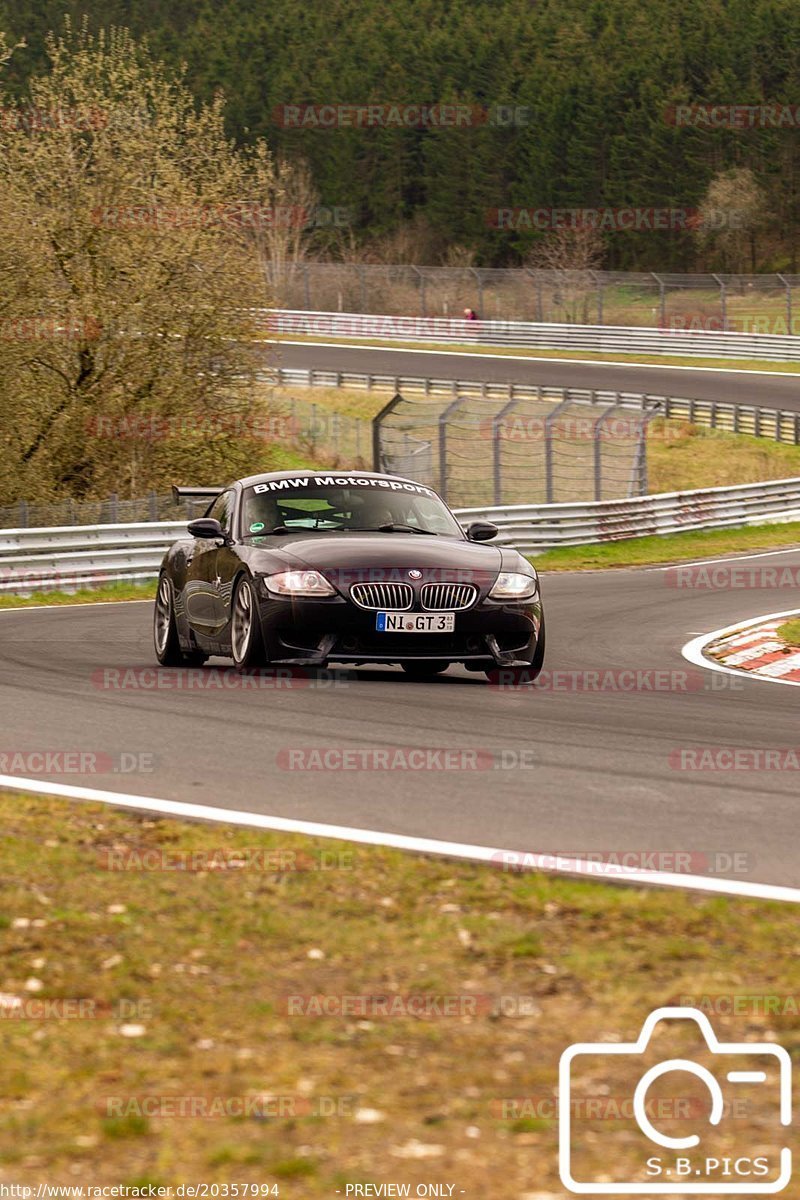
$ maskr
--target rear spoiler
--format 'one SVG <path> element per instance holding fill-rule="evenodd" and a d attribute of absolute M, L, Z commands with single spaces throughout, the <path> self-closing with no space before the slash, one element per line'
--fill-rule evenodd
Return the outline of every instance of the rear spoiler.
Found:
<path fill-rule="evenodd" d="M 177 504 L 186 499 L 213 499 L 220 495 L 225 489 L 224 486 L 216 487 L 180 487 L 173 485 L 172 489 L 173 501 Z"/>

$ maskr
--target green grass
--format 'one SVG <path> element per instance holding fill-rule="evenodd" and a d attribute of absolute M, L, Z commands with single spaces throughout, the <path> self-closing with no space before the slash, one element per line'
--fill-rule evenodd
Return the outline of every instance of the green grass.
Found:
<path fill-rule="evenodd" d="M 800 648 L 800 619 L 792 619 L 777 628 L 777 636 L 792 647 Z"/>
<path fill-rule="evenodd" d="M 719 486 L 731 486 L 771 479 L 800 477 L 800 446 L 780 443 L 771 439 L 731 433 L 674 420 L 666 422 L 657 417 L 648 428 L 648 480 L 650 493 L 680 491 Z"/>
<path fill-rule="evenodd" d="M 633 567 L 654 564 L 665 564 L 685 560 L 716 557 L 738 552 L 755 551 L 790 546 L 800 543 L 800 522 L 735 529 L 695 531 L 678 534 L 625 539 L 596 545 L 553 549 L 532 557 L 537 569 L 549 572 L 558 571 Z"/>
<path fill-rule="evenodd" d="M 785 953 L 798 940 L 795 907 L 554 878 L 291 836 L 136 815 L 89 804 L 0 793 L 0 915 L 0 993 L 22 999 L 94 1002 L 93 1019 L 42 1018 L 4 1019 L 0 1107 L 0 1178 L 11 1168 L 28 1182 L 111 1184 L 135 1180 L 271 1183 L 289 1180 L 291 1197 L 329 1197 L 346 1180 L 425 1182 L 435 1175 L 480 1196 L 518 1196 L 534 1188 L 558 1195 L 555 1122 L 531 1112 L 498 1115 L 502 1098 L 553 1093 L 561 1051 L 573 1041 L 634 1036 L 648 1011 L 687 994 L 795 995 L 800 987 L 800 956 Z M 473 1012 L 441 1018 L 404 1013 L 390 1017 L 290 1015 L 287 996 L 413 996 L 490 998 Z M 157 1098 L 283 1098 L 282 1115 L 175 1116 L 130 1112 L 130 1101 Z M 800 1017 L 756 1014 L 714 1017 L 717 1033 L 726 1040 L 765 1035 L 800 1053 Z M 236 851 L 263 855 L 243 869 L 155 870 L 108 870 L 129 851 L 219 863 Z M 432 1161 L 397 1156 L 396 1150 L 415 1142 L 442 1148 Z M 279 872 L 265 857 L 271 851 L 297 855 L 293 863 L 310 869 Z M 758 1113 L 740 1137 L 761 1135 Z M 378 1110 L 376 1122 L 356 1118 L 365 1109 Z M 129 1023 L 142 1025 L 135 1038 L 120 1032 Z"/>

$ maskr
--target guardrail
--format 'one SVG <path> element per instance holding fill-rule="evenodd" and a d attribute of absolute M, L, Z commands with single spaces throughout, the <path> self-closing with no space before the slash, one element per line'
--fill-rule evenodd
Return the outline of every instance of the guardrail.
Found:
<path fill-rule="evenodd" d="M 800 478 L 645 496 L 624 500 L 560 504 L 462 509 L 457 514 L 460 521 L 486 520 L 497 524 L 500 530 L 496 542 L 532 554 L 559 547 L 595 544 L 637 537 L 707 529 L 733 528 L 754 525 L 800 521 Z"/>
<path fill-rule="evenodd" d="M 113 582 L 144 582 L 156 578 L 165 549 L 186 530 L 186 521 L 47 528 L 0 529 L 0 593 L 25 595 L 35 591 L 63 590 L 71 591 L 81 587 L 90 588 Z"/>
<path fill-rule="evenodd" d="M 500 530 L 495 543 L 513 546 L 524 553 L 535 554 L 551 548 L 600 543 L 634 537 L 702 529 L 727 528 L 800 520 L 800 477 L 752 484 L 580 504 L 551 504 L 459 509 L 454 511 L 462 524 L 481 519 L 495 522 Z M 118 581 L 154 581 L 165 549 L 186 530 L 185 523 L 162 522 L 158 523 L 42 529 L 10 529 L 0 531 L 0 593 L 26 595 L 34 591 L 69 590 Z"/>
<path fill-rule="evenodd" d="M 383 342 L 442 343 L 538 349 L 558 349 L 604 353 L 622 353 L 744 359 L 793 362 L 800 361 L 800 337 L 783 334 L 763 334 L 658 328 L 565 324 L 496 320 L 470 320 L 441 317 L 409 317 L 336 312 L 311 312 L 299 310 L 259 310 L 261 328 L 268 334 L 350 339 Z"/>
<path fill-rule="evenodd" d="M 617 406 L 638 411 L 657 408 L 660 415 L 668 419 L 687 421 L 695 424 L 728 432 L 745 434 L 800 445 L 800 411 L 771 409 L 759 406 L 681 397 L 593 389 L 569 388 L 574 401 L 590 405 L 613 402 Z M 276 381 L 282 386 L 331 387 L 391 391 L 395 394 L 469 396 L 477 396 L 493 401 L 536 400 L 544 390 L 539 385 L 516 383 L 496 383 L 386 374 L 372 374 L 299 368 L 279 368 Z"/>

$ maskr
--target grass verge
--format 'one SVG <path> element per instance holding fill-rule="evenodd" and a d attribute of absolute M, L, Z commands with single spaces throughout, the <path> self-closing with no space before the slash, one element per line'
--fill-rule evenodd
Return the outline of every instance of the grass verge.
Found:
<path fill-rule="evenodd" d="M 548 572 L 574 570 L 618 568 L 663 564 L 702 558 L 710 558 L 743 552 L 789 547 L 800 542 L 800 522 L 732 529 L 696 531 L 677 534 L 625 539 L 598 545 L 558 548 L 530 558 L 537 568 Z"/>
<path fill-rule="evenodd" d="M 719 486 L 727 486 L 800 476 L 800 446 L 775 442 L 770 439 L 712 429 L 684 422 L 657 418 L 648 426 L 648 480 L 651 493 L 680 491 Z"/>
<path fill-rule="evenodd" d="M 651 1008 L 690 995 L 792 996 L 800 986 L 800 956 L 785 953 L 797 941 L 794 907 L 558 879 L 282 835 L 162 820 L 92 805 L 0 793 L 0 990 L 4 1015 L 0 1115 L 0 1181 L 24 1177 L 26 1182 L 172 1185 L 182 1182 L 278 1183 L 293 1197 L 329 1197 L 350 1182 L 381 1181 L 450 1181 L 473 1196 L 512 1197 L 560 1191 L 552 1103 L 560 1052 L 573 1041 L 634 1036 Z M 756 1007 L 746 1015 L 713 1019 L 718 1035 L 773 1036 L 794 1052 L 800 1051 L 800 1018 Z M 395 1014 L 310 1015 L 310 997 L 400 997 Z M 533 1117 L 518 1098 L 548 1099 Z M 606 1121 L 595 1124 L 601 1149 L 609 1130 Z M 433 1006 L 447 1003 L 454 1015 L 437 1016 Z M 409 996 L 425 1006 L 412 1016 Z M 614 1156 L 634 1154 L 625 1141 Z M 64 1015 L 82 1001 L 81 1017 Z M 251 1104 L 237 1116 L 232 1101 Z"/>
<path fill-rule="evenodd" d="M 153 599 L 155 594 L 155 581 L 144 583 L 112 583 L 91 589 L 82 588 L 74 592 L 60 591 L 51 591 L 35 592 L 27 596 L 5 595 L 0 596 L 0 609 L 12 609 L 48 605 L 67 605 Z"/>

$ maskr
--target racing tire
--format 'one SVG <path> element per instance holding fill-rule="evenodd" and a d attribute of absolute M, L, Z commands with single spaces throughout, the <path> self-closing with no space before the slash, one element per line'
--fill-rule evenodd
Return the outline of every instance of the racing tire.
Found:
<path fill-rule="evenodd" d="M 202 651 L 184 652 L 180 645 L 174 608 L 174 598 L 172 585 L 168 577 L 163 573 L 159 576 L 158 587 L 154 609 L 154 646 L 157 659 L 160 664 L 167 667 L 188 666 L 201 666 L 206 660 L 207 656 Z"/>
<path fill-rule="evenodd" d="M 544 664 L 546 640 L 544 618 L 542 620 L 534 654 L 530 667 L 504 667 L 494 668 L 486 672 L 487 677 L 490 683 L 496 686 L 518 686 L 534 682 L 541 672 Z"/>
<path fill-rule="evenodd" d="M 258 611 L 258 604 L 254 586 L 248 576 L 242 576 L 237 583 L 232 599 L 231 616 L 231 652 L 236 671 L 241 675 L 266 666 L 266 657 Z"/>
<path fill-rule="evenodd" d="M 442 673 L 448 669 L 449 663 L 444 661 L 434 661 L 424 662 L 407 661 L 400 664 L 405 673 L 414 679 L 422 680 L 436 676 Z"/>

